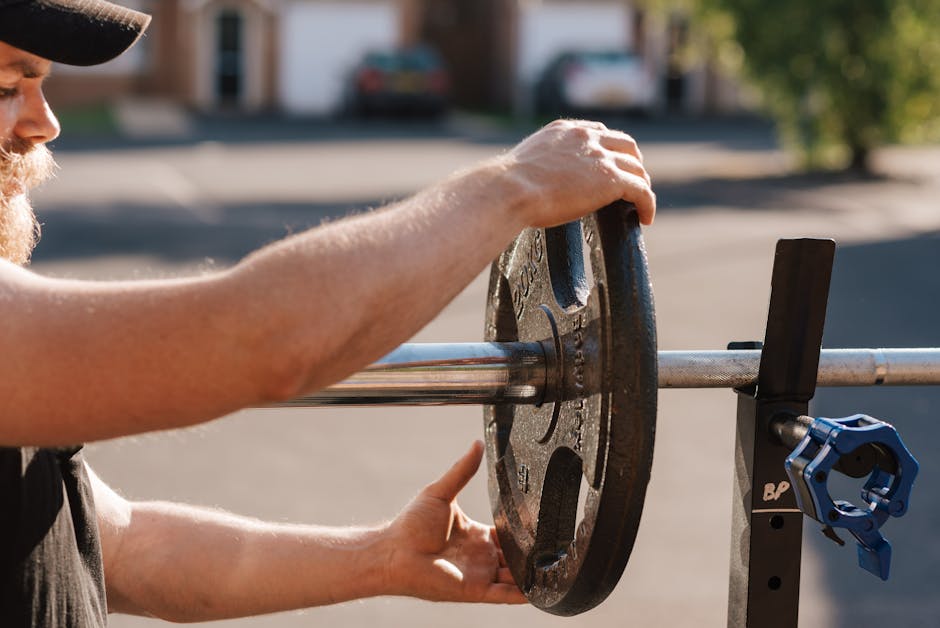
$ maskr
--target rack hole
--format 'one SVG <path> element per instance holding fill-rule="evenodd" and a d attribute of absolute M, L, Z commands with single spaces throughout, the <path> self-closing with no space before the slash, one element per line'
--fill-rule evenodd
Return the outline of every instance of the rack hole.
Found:
<path fill-rule="evenodd" d="M 782 585 L 781 579 L 777 576 L 772 576 L 768 581 L 768 588 L 775 591 L 780 589 Z"/>
<path fill-rule="evenodd" d="M 770 521 L 771 527 L 778 530 L 783 528 L 785 522 L 783 517 L 780 515 L 774 515 Z"/>

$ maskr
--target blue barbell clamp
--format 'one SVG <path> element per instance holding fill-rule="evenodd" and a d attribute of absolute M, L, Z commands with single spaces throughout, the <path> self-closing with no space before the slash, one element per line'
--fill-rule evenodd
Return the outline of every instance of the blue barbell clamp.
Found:
<path fill-rule="evenodd" d="M 858 542 L 858 558 L 860 567 L 885 580 L 889 578 L 891 545 L 879 530 L 890 517 L 901 517 L 907 512 L 911 490 L 919 468 L 917 461 L 902 442 L 895 428 L 891 424 L 860 414 L 840 419 L 816 418 L 810 426 L 804 438 L 786 460 L 786 470 L 795 492 L 800 509 L 807 515 L 832 528 L 846 528 Z M 827 484 L 830 473 L 841 458 L 866 445 L 874 445 L 885 455 L 875 465 L 861 491 L 861 497 L 868 507 L 860 508 L 847 501 L 831 499 Z"/>

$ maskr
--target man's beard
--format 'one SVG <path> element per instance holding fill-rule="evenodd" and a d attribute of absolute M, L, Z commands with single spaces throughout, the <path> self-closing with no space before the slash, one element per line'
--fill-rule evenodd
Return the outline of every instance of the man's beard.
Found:
<path fill-rule="evenodd" d="M 29 260 L 32 251 L 39 239 L 40 229 L 28 197 L 28 191 L 51 177 L 55 168 L 55 163 L 49 150 L 43 145 L 34 145 L 26 141 L 16 138 L 0 150 L 0 258 L 4 258 L 16 264 L 25 265 Z"/>

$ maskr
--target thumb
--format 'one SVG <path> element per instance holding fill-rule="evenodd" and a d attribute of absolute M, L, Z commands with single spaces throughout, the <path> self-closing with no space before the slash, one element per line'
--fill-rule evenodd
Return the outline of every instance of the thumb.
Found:
<path fill-rule="evenodd" d="M 478 440 L 473 443 L 468 451 L 442 476 L 436 481 L 426 487 L 424 493 L 431 497 L 449 502 L 454 500 L 459 493 L 463 489 L 479 468 L 483 455 L 483 442 Z"/>

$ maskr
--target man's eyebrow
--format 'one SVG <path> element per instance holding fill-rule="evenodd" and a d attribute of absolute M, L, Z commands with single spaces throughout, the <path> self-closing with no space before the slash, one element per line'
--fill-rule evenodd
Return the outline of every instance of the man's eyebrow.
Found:
<path fill-rule="evenodd" d="M 41 70 L 36 64 L 24 59 L 19 59 L 0 66 L 0 71 L 14 71 L 18 72 L 25 78 L 30 79 L 45 78 L 50 74 L 50 70 Z"/>

